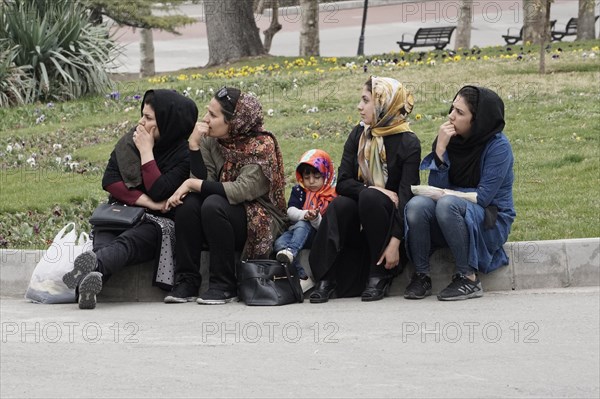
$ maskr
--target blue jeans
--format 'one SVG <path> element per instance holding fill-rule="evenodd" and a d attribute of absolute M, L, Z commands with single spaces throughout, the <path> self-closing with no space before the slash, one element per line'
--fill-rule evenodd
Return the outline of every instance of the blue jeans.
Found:
<path fill-rule="evenodd" d="M 276 240 L 274 244 L 274 248 L 275 252 L 279 252 L 279 251 L 287 248 L 291 251 L 294 257 L 294 260 L 292 264 L 301 275 L 303 270 L 298 260 L 298 253 L 304 248 L 309 248 L 316 231 L 308 221 L 301 220 L 295 223 Z"/>
<path fill-rule="evenodd" d="M 407 203 L 405 211 L 408 226 L 407 243 L 408 252 L 417 272 L 426 274 L 430 273 L 429 257 L 436 248 L 449 247 L 455 258 L 457 272 L 466 275 L 470 275 L 476 270 L 468 265 L 469 236 L 466 224 L 464 219 L 466 214 L 467 204 L 466 200 L 453 196 L 443 196 L 437 202 L 428 197 L 420 196 L 415 196 Z"/>

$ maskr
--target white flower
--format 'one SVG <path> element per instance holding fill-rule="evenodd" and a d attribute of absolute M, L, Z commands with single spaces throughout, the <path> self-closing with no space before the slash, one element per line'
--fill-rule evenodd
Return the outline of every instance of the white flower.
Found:
<path fill-rule="evenodd" d="M 9 153 L 11 153 L 13 149 L 13 147 L 9 144 L 8 146 L 7 144 L 6 151 Z"/>
<path fill-rule="evenodd" d="M 271 117 L 274 115 L 274 110 L 272 109 L 268 109 L 267 111 L 267 115 Z"/>
<path fill-rule="evenodd" d="M 209 92 L 212 93 L 214 93 L 214 91 L 212 87 L 210 89 L 209 87 Z"/>
<path fill-rule="evenodd" d="M 63 158 L 64 162 L 68 163 L 69 162 L 72 160 L 72 156 L 69 154 L 65 155 Z"/>
<path fill-rule="evenodd" d="M 62 163 L 62 159 L 59 157 L 55 157 L 55 162 L 60 165 Z"/>
<path fill-rule="evenodd" d="M 56 151 L 61 149 L 62 147 L 62 145 L 60 144 L 53 144 L 53 150 Z"/>
<path fill-rule="evenodd" d="M 187 87 L 186 89 L 188 92 L 192 90 L 192 88 L 191 87 Z"/>
<path fill-rule="evenodd" d="M 26 162 L 32 167 L 34 167 L 36 163 L 35 159 L 32 157 L 31 157 L 26 160 Z"/>
<path fill-rule="evenodd" d="M 308 107 L 306 106 L 308 105 L 304 104 L 302 105 L 302 109 L 304 109 Z"/>
<path fill-rule="evenodd" d="M 240 86 L 244 86 L 244 82 L 242 80 L 239 84 Z"/>
<path fill-rule="evenodd" d="M 592 53 L 589 54 L 589 58 L 595 58 L 596 56 L 596 54 L 592 52 Z"/>
<path fill-rule="evenodd" d="M 133 110 L 135 108 L 131 106 L 130 107 L 126 107 L 124 110 L 125 113 L 127 113 Z"/>
<path fill-rule="evenodd" d="M 184 95 L 182 96 L 189 97 L 189 93 L 188 90 L 183 90 L 182 94 Z"/>
<path fill-rule="evenodd" d="M 37 118 L 35 123 L 38 124 L 39 124 L 45 121 L 45 115 L 43 114 L 41 115 Z"/>
<path fill-rule="evenodd" d="M 80 165 L 79 164 L 78 162 L 69 162 L 68 165 L 68 167 L 72 170 Z"/>
<path fill-rule="evenodd" d="M 19 143 L 15 143 L 14 145 L 14 149 L 15 151 L 19 151 L 23 148 L 22 147 Z"/>

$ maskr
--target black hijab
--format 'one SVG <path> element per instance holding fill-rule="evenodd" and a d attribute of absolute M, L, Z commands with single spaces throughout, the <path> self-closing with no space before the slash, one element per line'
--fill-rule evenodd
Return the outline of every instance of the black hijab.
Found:
<path fill-rule="evenodd" d="M 450 183 L 457 187 L 474 188 L 478 186 L 481 175 L 481 156 L 488 142 L 498 133 L 502 131 L 505 125 L 504 116 L 504 104 L 502 100 L 495 92 L 483 87 L 465 86 L 474 89 L 477 93 L 475 116 L 471 126 L 471 132 L 468 137 L 456 136 L 452 137 L 447 147 L 447 152 L 450 162 L 449 177 Z M 432 152 L 436 149 L 437 137 L 432 146 Z M 454 101 L 459 94 L 454 97 Z"/>
<path fill-rule="evenodd" d="M 141 106 L 141 115 L 148 95 L 153 94 L 153 107 L 160 136 L 153 149 L 154 157 L 159 169 L 163 172 L 168 171 L 180 163 L 182 159 L 188 156 L 188 145 L 187 140 L 194 128 L 198 115 L 198 110 L 194 101 L 172 90 L 160 89 L 156 90 L 149 90 L 145 93 Z M 142 184 L 141 167 L 141 161 L 139 152 L 133 141 L 134 127 L 120 139 L 116 146 L 113 154 L 120 176 L 114 175 L 104 180 L 103 185 L 107 185 L 122 179 L 128 188 L 138 187 Z"/>

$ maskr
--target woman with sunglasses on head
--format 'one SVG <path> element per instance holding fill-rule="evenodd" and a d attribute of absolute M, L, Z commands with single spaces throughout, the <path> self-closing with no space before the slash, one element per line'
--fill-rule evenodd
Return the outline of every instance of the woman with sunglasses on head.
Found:
<path fill-rule="evenodd" d="M 201 251 L 206 249 L 210 252 L 209 289 L 197 298 L 199 304 L 224 304 L 237 299 L 237 282 L 235 274 L 235 251 L 243 251 L 243 258 L 266 258 L 271 254 L 274 240 L 284 230 L 287 220 L 284 194 L 285 180 L 281 151 L 274 136 L 263 129 L 263 114 L 261 105 L 256 97 L 248 93 L 241 93 L 238 89 L 225 87 L 218 91 L 208 105 L 206 115 L 196 126 L 189 140 L 192 177 L 186 180 L 167 202 L 167 208 L 177 207 L 176 224 L 176 285 L 165 299 L 165 303 L 184 303 L 196 299 L 201 283 L 201 276 L 199 270 Z"/>
<path fill-rule="evenodd" d="M 401 270 L 403 266 L 401 253 L 403 249 L 401 243 L 404 237 L 404 207 L 412 195 L 410 186 L 419 183 L 420 142 L 411 130 L 407 119 L 413 107 L 413 97 L 402 84 L 395 79 L 373 77 L 364 84 L 358 108 L 362 121 L 352 130 L 345 144 L 340 166 L 338 170 L 337 197 L 331 202 L 314 239 L 308 262 L 317 283 L 310 297 L 310 303 L 324 303 L 335 295 L 345 297 L 361 295 L 362 301 L 377 301 L 385 296 L 393 279 Z"/>
<path fill-rule="evenodd" d="M 476 193 L 476 203 L 451 195 L 414 196 L 406 206 L 406 227 L 408 253 L 415 266 L 416 271 L 405 291 L 405 299 L 421 299 L 431 294 L 431 285 L 429 258 L 433 249 L 448 246 L 455 257 L 456 271 L 449 286 L 438 294 L 438 299 L 444 301 L 461 300 L 480 297 L 484 294 L 477 272 L 488 273 L 508 263 L 508 258 L 503 248 L 516 215 L 512 196 L 514 159 L 510 143 L 504 133 L 504 103 L 496 93 L 484 87 L 464 86 L 455 96 L 446 122 L 440 126 L 437 137 L 433 142 L 432 151 L 422 162 L 421 168 L 429 171 L 429 184 L 436 187 Z"/>

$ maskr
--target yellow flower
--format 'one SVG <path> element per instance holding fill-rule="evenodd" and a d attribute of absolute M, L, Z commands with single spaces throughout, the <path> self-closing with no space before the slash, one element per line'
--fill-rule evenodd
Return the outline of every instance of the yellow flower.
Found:
<path fill-rule="evenodd" d="M 317 132 L 313 132 L 312 134 L 312 138 L 313 140 L 317 140 L 319 138 L 319 134 Z"/>
<path fill-rule="evenodd" d="M 416 120 L 420 120 L 422 117 L 422 115 L 420 114 L 416 114 L 415 117 Z"/>

